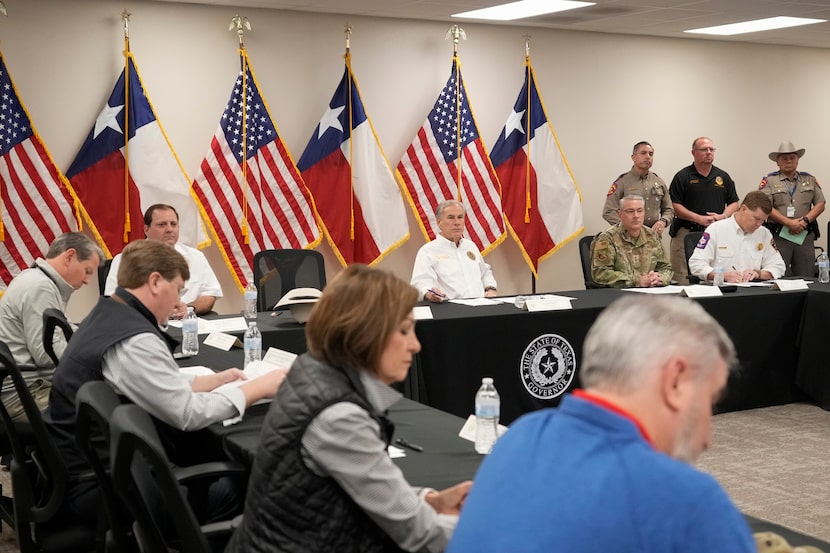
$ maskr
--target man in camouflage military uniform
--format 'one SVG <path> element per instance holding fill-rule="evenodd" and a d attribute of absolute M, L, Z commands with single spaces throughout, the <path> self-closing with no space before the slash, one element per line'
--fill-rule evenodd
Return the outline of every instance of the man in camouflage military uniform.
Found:
<path fill-rule="evenodd" d="M 622 198 L 618 212 L 620 222 L 596 236 L 591 245 L 591 278 L 598 284 L 617 288 L 634 287 L 650 287 L 668 285 L 673 275 L 673 272 L 659 237 L 655 231 L 644 225 L 645 201 L 641 196 L 631 195 Z"/>
<path fill-rule="evenodd" d="M 621 174 L 614 182 L 608 192 L 603 211 L 603 217 L 609 224 L 614 225 L 620 222 L 618 211 L 621 198 L 632 195 L 641 196 L 645 201 L 645 211 L 644 224 L 653 230 L 661 237 L 663 232 L 672 222 L 674 218 L 674 211 L 667 186 L 661 178 L 650 170 L 653 163 L 654 149 L 647 141 L 641 141 L 634 145 L 631 158 L 633 162 L 632 168 L 629 172 Z"/>
<path fill-rule="evenodd" d="M 825 200 L 820 186 L 816 178 L 809 173 L 797 171 L 798 162 L 805 152 L 805 148 L 798 149 L 790 142 L 784 142 L 779 147 L 778 151 L 769 153 L 769 158 L 777 163 L 779 170 L 770 173 L 762 179 L 759 189 L 771 197 L 773 204 L 773 210 L 766 225 L 773 234 L 776 246 L 787 267 L 786 275 L 810 277 L 815 276 L 815 259 L 814 242 L 819 236 L 819 229 L 816 218 L 825 210 Z M 803 244 L 796 243 L 803 238 Z"/>

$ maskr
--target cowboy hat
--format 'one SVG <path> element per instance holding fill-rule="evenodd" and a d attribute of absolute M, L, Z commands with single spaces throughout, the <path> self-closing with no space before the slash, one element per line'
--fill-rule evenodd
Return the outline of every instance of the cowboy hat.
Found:
<path fill-rule="evenodd" d="M 276 309 L 288 307 L 297 322 L 303 324 L 308 320 L 311 310 L 321 295 L 321 291 L 315 288 L 295 288 L 286 293 L 277 303 L 273 308 Z"/>
<path fill-rule="evenodd" d="M 777 151 L 771 152 L 769 155 L 770 160 L 777 162 L 778 156 L 782 154 L 795 153 L 799 159 L 804 155 L 806 150 L 804 148 L 798 149 L 794 146 L 792 142 L 789 141 L 781 143 Z"/>

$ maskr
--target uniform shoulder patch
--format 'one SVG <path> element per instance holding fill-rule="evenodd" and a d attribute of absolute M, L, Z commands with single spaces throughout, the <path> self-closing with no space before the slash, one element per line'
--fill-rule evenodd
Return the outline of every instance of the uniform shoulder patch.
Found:
<path fill-rule="evenodd" d="M 705 232 L 704 232 L 700 238 L 696 246 L 696 249 L 705 249 L 710 239 L 710 237 L 709 233 Z"/>
<path fill-rule="evenodd" d="M 763 177 L 758 189 L 761 190 L 762 190 L 767 186 L 768 182 L 766 177 Z"/>
<path fill-rule="evenodd" d="M 607 196 L 611 196 L 616 192 L 617 188 L 617 184 L 615 181 L 611 186 L 607 194 Z"/>

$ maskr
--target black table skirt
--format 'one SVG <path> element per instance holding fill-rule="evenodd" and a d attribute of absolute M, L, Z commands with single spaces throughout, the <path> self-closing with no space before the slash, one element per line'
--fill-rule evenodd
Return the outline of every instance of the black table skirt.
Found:
<path fill-rule="evenodd" d="M 558 404 L 563 394 L 580 386 L 579 373 L 585 336 L 599 313 L 614 300 L 632 292 L 608 289 L 560 292 L 575 299 L 571 310 L 529 313 L 508 304 L 474 307 L 452 304 L 430 304 L 434 319 L 417 321 L 416 332 L 422 346 L 406 381 L 399 388 L 409 398 L 465 418 L 473 411 L 474 396 L 482 377 L 492 376 L 501 396 L 502 422 L 509 423 L 524 413 Z M 720 322 L 735 343 L 739 364 L 730 378 L 726 394 L 716 408 L 717 413 L 795 402 L 810 398 L 830 410 L 830 383 L 824 358 L 824 339 L 830 326 L 830 285 L 811 284 L 809 291 L 784 292 L 762 288 L 741 288 L 722 297 L 695 299 Z M 561 378 L 561 390 L 540 398 L 531 394 L 532 380 L 528 378 L 529 359 L 539 339 L 551 340 L 571 352 L 573 378 Z M 265 348 L 273 346 L 296 353 L 306 351 L 304 326 L 297 324 L 287 310 L 276 316 L 260 312 L 258 319 Z M 201 364 L 217 368 L 241 366 L 243 357 L 241 348 L 226 353 L 203 345 L 201 354 L 182 364 Z M 643 343 L 650 338 L 631 328 L 632 344 Z"/>

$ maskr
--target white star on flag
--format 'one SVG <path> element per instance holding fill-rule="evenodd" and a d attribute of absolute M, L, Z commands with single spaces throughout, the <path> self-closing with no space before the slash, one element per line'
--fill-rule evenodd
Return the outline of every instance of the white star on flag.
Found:
<path fill-rule="evenodd" d="M 124 105 L 114 106 L 105 105 L 95 122 L 94 133 L 93 138 L 96 138 L 106 128 L 111 128 L 120 134 L 124 134 L 116 119 L 117 115 L 123 110 Z"/>
<path fill-rule="evenodd" d="M 334 128 L 342 132 L 343 128 L 339 120 L 339 116 L 344 110 L 346 106 L 339 106 L 341 107 L 333 108 L 329 107 L 322 117 L 319 126 L 318 139 L 323 135 L 328 128 Z"/>

